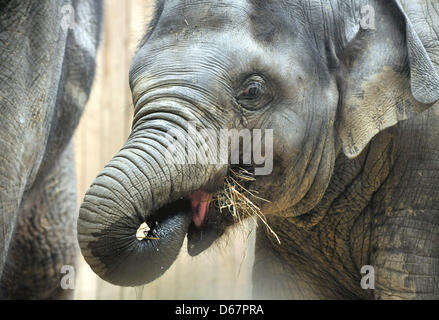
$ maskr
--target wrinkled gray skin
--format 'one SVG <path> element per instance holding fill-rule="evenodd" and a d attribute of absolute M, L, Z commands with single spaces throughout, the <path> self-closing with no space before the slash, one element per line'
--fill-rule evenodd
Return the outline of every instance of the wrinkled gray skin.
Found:
<path fill-rule="evenodd" d="M 189 253 L 196 255 L 221 235 L 231 219 L 212 204 L 201 230 L 193 225 L 188 201 L 195 190 L 212 194 L 220 189 L 228 168 L 224 165 L 174 165 L 165 156 L 167 131 L 173 127 L 185 131 L 185 120 L 195 121 L 200 128 L 274 129 L 274 169 L 271 175 L 259 177 L 248 186 L 272 203 L 259 203 L 281 241 L 280 245 L 260 226 L 257 235 L 253 285 L 255 298 L 378 299 L 439 299 L 439 109 L 431 106 L 439 99 L 439 4 L 435 1 L 320 1 L 314 0 L 290 1 L 237 0 L 229 1 L 163 0 L 157 2 L 155 16 L 132 64 L 130 80 L 135 108 L 133 131 L 124 147 L 104 169 L 89 189 L 80 210 L 78 233 L 82 253 L 95 272 L 104 279 L 119 285 L 139 285 L 158 278 L 174 261 L 188 230 Z M 373 265 L 375 272 L 375 290 L 363 290 L 360 285 L 362 265 Z M 368 4 L 374 8 L 376 31 L 360 28 L 361 8 Z M 265 81 L 265 92 L 250 98 L 244 94 L 248 78 Z M 153 229 L 150 234 L 158 239 L 137 240 L 134 233 L 144 220 Z"/>
<path fill-rule="evenodd" d="M 71 138 L 89 95 L 95 68 L 95 57 L 100 27 L 101 1 L 90 0 L 42 1 L 0 0 L 0 7 L 0 297 L 4 299 L 55 299 L 72 297 L 73 290 L 61 290 L 62 265 L 75 265 L 78 250 L 76 236 L 76 201 L 75 178 Z"/>

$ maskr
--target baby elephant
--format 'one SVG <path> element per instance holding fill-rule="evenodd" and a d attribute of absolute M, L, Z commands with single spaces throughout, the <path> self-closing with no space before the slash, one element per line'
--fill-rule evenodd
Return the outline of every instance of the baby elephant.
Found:
<path fill-rule="evenodd" d="M 102 171 L 89 189 L 81 206 L 78 227 L 79 244 L 86 260 L 100 277 L 115 284 L 127 286 L 141 285 L 160 277 L 175 260 L 187 234 L 189 254 L 195 255 L 207 248 L 237 221 L 249 216 L 261 219 L 257 232 L 253 287 L 255 298 L 356 299 L 439 299 L 439 109 L 435 104 L 439 99 L 439 3 L 431 0 L 361 0 L 351 1 L 291 0 L 279 1 L 245 0 L 157 0 L 153 18 L 132 63 L 130 81 L 135 110 L 132 133 L 121 150 Z"/>

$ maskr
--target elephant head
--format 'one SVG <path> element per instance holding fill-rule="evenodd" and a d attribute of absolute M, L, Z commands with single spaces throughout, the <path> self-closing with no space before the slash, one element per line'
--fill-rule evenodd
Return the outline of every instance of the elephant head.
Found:
<path fill-rule="evenodd" d="M 347 3 L 340 1 L 259 1 L 255 0 L 201 1 L 161 0 L 156 3 L 155 15 L 132 63 L 130 81 L 135 109 L 132 132 L 123 148 L 102 171 L 90 187 L 81 206 L 78 224 L 78 236 L 83 255 L 94 271 L 104 279 L 115 284 L 132 286 L 146 283 L 162 275 L 175 260 L 187 233 L 190 253 L 197 254 L 218 238 L 233 221 L 230 215 L 215 204 L 216 195 L 230 176 L 231 161 L 183 163 L 191 146 L 208 158 L 218 149 L 216 136 L 222 129 L 258 129 L 266 133 L 273 129 L 273 142 L 266 139 L 260 144 L 273 155 L 273 170 L 247 182 L 245 187 L 257 191 L 262 200 L 255 202 L 264 214 L 294 217 L 306 214 L 319 204 L 330 182 L 336 157 L 343 154 L 349 158 L 358 156 L 374 136 L 387 128 L 424 110 L 439 98 L 439 78 L 426 51 L 399 3 L 395 1 L 356 1 Z M 360 25 L 365 4 L 374 9 L 375 29 Z M 255 173 L 259 165 L 254 158 L 245 163 L 247 171 Z M 135 234 L 142 223 L 148 233 L 140 241 Z M 194 128 L 191 135 L 188 123 Z"/>

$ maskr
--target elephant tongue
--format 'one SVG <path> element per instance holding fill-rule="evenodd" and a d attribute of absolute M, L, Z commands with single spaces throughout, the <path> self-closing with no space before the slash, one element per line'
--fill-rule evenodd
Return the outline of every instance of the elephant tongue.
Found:
<path fill-rule="evenodd" d="M 202 191 L 198 191 L 193 193 L 188 197 L 190 198 L 193 215 L 193 221 L 195 225 L 197 228 L 201 228 L 202 225 L 205 219 L 209 206 L 210 202 L 212 199 L 212 195 L 208 193 Z"/>

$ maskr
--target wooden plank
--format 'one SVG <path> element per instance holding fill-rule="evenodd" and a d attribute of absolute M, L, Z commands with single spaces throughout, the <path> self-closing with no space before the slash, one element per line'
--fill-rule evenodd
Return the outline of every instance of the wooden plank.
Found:
<path fill-rule="evenodd" d="M 103 60 L 102 62 L 103 74 L 100 105 L 100 116 L 97 120 L 101 122 L 101 129 L 100 144 L 101 149 L 100 160 L 103 166 L 117 153 L 124 143 L 126 139 L 124 118 L 127 111 L 125 104 L 127 92 L 126 88 L 127 76 L 126 56 L 127 28 L 126 22 L 127 8 L 127 1 L 105 1 L 105 14 L 103 39 L 102 43 L 103 53 Z M 120 295 L 120 288 L 99 280 L 97 283 L 97 299 L 118 299 Z"/>

